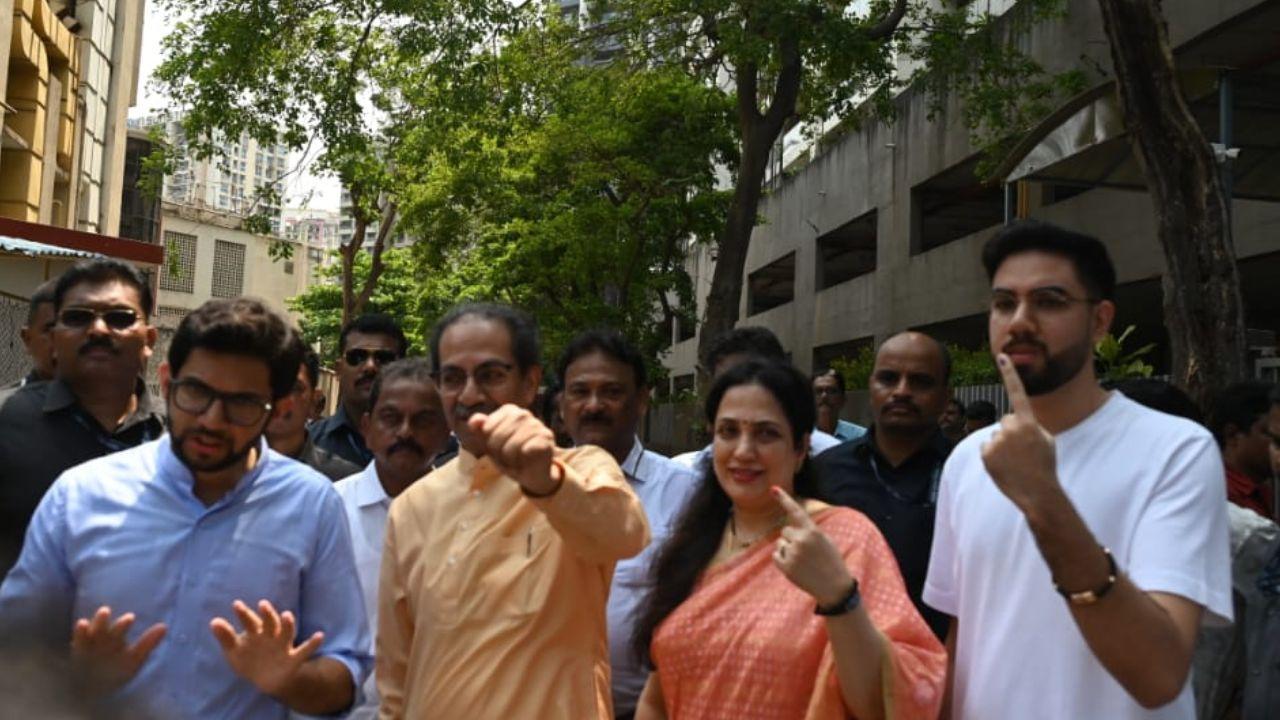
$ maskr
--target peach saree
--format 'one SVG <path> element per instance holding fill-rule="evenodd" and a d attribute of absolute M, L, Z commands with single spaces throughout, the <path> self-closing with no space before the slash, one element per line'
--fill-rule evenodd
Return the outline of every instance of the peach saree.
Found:
<path fill-rule="evenodd" d="M 705 572 L 691 596 L 658 626 L 650 649 L 671 720 L 730 718 L 745 720 L 836 720 L 848 717 L 841 696 L 824 619 L 814 614 L 813 598 L 790 583 L 771 561 L 776 531 L 737 556 Z M 814 515 L 814 522 L 829 536 L 860 583 L 863 604 L 876 628 L 887 638 L 889 649 L 883 664 L 886 717 L 898 719 L 935 719 L 942 699 L 946 668 L 946 652 L 910 602 L 891 551 L 871 520 L 847 508 L 827 508 Z"/>

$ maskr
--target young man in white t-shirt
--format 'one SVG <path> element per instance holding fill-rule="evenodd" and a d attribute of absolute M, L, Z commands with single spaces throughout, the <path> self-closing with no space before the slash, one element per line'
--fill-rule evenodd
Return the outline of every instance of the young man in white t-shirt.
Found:
<path fill-rule="evenodd" d="M 1104 246 L 1096 239 L 1039 223 L 1019 223 L 1003 230 L 985 246 L 982 259 L 993 284 L 988 333 L 1014 411 L 998 424 L 969 436 L 953 452 L 943 471 L 935 534 L 923 601 L 954 617 L 947 644 L 951 661 L 948 708 L 954 718 L 1194 718 L 1189 669 L 1199 624 L 1230 622 L 1231 585 L 1223 467 L 1212 436 L 1197 424 L 1147 409 L 1099 386 L 1092 366 L 1092 346 L 1108 331 L 1114 316 L 1115 270 Z"/>

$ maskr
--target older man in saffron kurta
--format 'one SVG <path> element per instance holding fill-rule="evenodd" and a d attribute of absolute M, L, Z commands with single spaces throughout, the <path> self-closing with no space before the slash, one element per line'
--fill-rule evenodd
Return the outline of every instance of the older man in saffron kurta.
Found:
<path fill-rule="evenodd" d="M 502 305 L 465 305 L 449 313 L 436 328 L 431 344 L 442 400 L 462 448 L 458 457 L 406 490 L 390 507 L 380 583 L 376 671 L 383 718 L 553 718 L 605 720 L 612 717 L 605 609 L 615 562 L 639 553 L 650 538 L 643 508 L 610 454 L 595 447 L 557 450 L 552 432 L 527 411 L 541 379 L 535 327 L 525 314 Z"/>

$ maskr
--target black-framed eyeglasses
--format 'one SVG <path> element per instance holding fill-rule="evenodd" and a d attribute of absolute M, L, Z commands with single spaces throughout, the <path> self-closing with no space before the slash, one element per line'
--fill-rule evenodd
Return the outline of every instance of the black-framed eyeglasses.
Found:
<path fill-rule="evenodd" d="M 345 361 L 349 366 L 355 367 L 365 364 L 371 357 L 377 366 L 382 366 L 399 359 L 398 354 L 390 350 L 370 350 L 358 348 L 353 348 L 345 352 L 343 357 Z"/>
<path fill-rule="evenodd" d="M 450 393 L 457 393 L 462 391 L 466 385 L 469 377 L 473 378 L 477 386 L 487 393 L 502 386 L 508 381 L 515 366 L 511 364 L 495 360 L 483 363 L 470 373 L 461 368 L 453 366 L 447 366 L 435 374 L 436 381 L 442 391 Z"/>
<path fill-rule="evenodd" d="M 135 310 L 127 308 L 114 308 L 103 310 L 81 307 L 69 307 L 61 310 L 58 315 L 58 323 L 65 327 L 75 329 L 81 329 L 91 326 L 100 317 L 107 327 L 113 330 L 123 330 L 133 327 L 139 320 L 140 316 Z"/>
<path fill-rule="evenodd" d="M 252 393 L 225 393 L 214 389 L 202 382 L 193 378 L 174 381 L 170 386 L 170 399 L 176 407 L 186 412 L 196 415 L 203 415 L 215 401 L 221 401 L 223 413 L 229 423 L 240 426 L 254 426 L 273 408 L 273 404 Z"/>
<path fill-rule="evenodd" d="M 990 302 L 989 309 L 991 314 L 998 317 L 1006 317 L 1014 315 L 1023 302 L 1028 304 L 1033 313 L 1040 315 L 1052 315 L 1060 313 L 1077 303 L 1094 304 L 1100 302 L 1099 298 L 1087 297 L 1074 297 L 1060 288 L 1048 287 L 1031 290 L 1023 299 L 1010 291 L 1000 290 L 993 292 Z"/>

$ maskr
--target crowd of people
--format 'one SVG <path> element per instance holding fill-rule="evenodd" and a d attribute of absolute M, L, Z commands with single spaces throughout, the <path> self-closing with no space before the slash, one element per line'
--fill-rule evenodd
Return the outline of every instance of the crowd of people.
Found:
<path fill-rule="evenodd" d="M 545 364 L 536 324 L 525 311 L 497 303 L 460 303 L 433 327 L 428 358 L 408 356 L 409 343 L 395 318 L 371 313 L 352 320 L 337 338 L 338 409 L 324 417 L 319 358 L 285 317 L 251 298 L 212 299 L 182 319 L 159 366 L 161 400 L 141 381 L 156 342 L 150 286 L 134 267 L 108 259 L 83 262 L 34 293 L 24 337 L 33 372 L 0 395 L 0 685 L 19 716 L 201 718 L 719 718 L 1272 718 L 1280 716 L 1280 536 L 1275 523 L 1274 475 L 1280 471 L 1280 390 L 1248 381 L 1224 390 L 1205 413 L 1168 382 L 1141 380 L 1104 386 L 1095 375 L 1092 350 L 1115 318 L 1116 272 L 1101 241 L 1048 225 L 1024 221 L 1007 227 L 983 247 L 990 282 L 989 335 L 1011 410 L 1001 418 L 985 399 L 964 404 L 953 395 L 948 348 L 923 332 L 900 332 L 879 344 L 868 384 L 868 426 L 849 422 L 846 379 L 834 370 L 802 375 L 770 330 L 740 326 L 714 341 L 700 363 L 709 381 L 703 408 L 710 444 L 668 459 L 640 441 L 653 376 L 641 352 L 615 329 L 586 329 Z"/>

